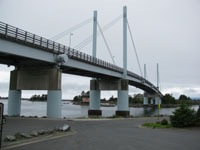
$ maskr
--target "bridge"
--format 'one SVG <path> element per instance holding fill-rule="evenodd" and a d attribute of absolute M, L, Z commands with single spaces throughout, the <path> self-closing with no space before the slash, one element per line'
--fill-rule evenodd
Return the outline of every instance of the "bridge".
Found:
<path fill-rule="evenodd" d="M 128 91 L 128 85 L 134 86 L 145 91 L 144 104 L 148 104 L 148 97 L 154 99 L 156 104 L 161 103 L 160 97 L 163 95 L 159 90 L 159 88 L 155 86 L 144 77 L 138 75 L 132 72 L 127 70 L 127 10 L 124 6 L 123 13 L 123 68 L 97 58 L 96 57 L 97 27 L 97 12 L 94 10 L 93 25 L 93 55 L 91 56 L 79 51 L 54 41 L 34 34 L 2 22 L 0 22 L 0 63 L 15 66 L 15 70 L 11 71 L 8 104 L 8 115 L 12 116 L 15 115 L 20 115 L 21 103 L 21 90 L 48 90 L 47 103 L 47 117 L 60 118 L 61 116 L 61 98 L 62 94 L 61 85 L 61 74 L 63 73 L 89 77 L 92 77 L 90 84 L 90 104 L 88 114 L 91 115 L 101 115 L 100 104 L 100 94 L 101 90 L 118 90 L 117 110 L 115 114 L 123 116 L 129 116 Z"/>

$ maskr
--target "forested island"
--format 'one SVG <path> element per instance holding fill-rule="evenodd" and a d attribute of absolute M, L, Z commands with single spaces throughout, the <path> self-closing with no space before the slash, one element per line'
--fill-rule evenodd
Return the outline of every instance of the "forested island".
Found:
<path fill-rule="evenodd" d="M 180 95 L 178 99 L 177 99 L 171 94 L 165 94 L 162 98 L 162 107 L 177 107 L 181 104 L 194 105 L 200 105 L 200 99 L 196 99 L 194 100 L 187 96 L 183 94 Z M 134 94 L 133 96 L 129 95 L 129 106 L 135 107 L 133 106 L 139 107 L 143 107 L 144 94 Z M 86 92 L 82 91 L 80 95 L 74 97 L 73 99 L 73 103 L 76 104 L 85 105 L 89 104 L 89 100 L 85 102 L 84 103 L 83 98 L 87 97 L 89 99 L 89 97 L 89 91 Z M 112 105 L 115 104 L 116 106 L 117 102 L 117 97 L 112 96 L 108 99 L 101 99 L 101 103 L 108 103 Z M 150 103 L 150 98 L 149 100 L 149 105 Z"/>
<path fill-rule="evenodd" d="M 162 98 L 162 107 L 177 107 L 181 104 L 183 103 L 189 105 L 200 105 L 200 98 L 192 99 L 189 97 L 183 94 L 180 95 L 179 98 L 176 99 L 172 94 L 165 94 Z M 140 94 L 129 95 L 129 106 L 132 107 L 143 107 L 144 105 L 143 106 L 144 95 L 139 93 Z M 72 101 L 74 103 L 72 104 L 85 105 L 89 105 L 89 91 L 85 92 L 86 91 L 82 91 L 80 95 L 75 96 Z M 111 96 L 110 98 L 106 99 L 105 98 L 101 99 L 101 104 L 107 106 L 115 106 L 117 103 L 117 97 Z M 47 94 L 43 94 L 41 95 L 33 95 L 29 98 L 31 99 L 25 99 L 23 100 L 38 101 L 46 102 L 47 100 Z M 8 99 L 8 97 L 1 97 L 0 95 L 0 99 Z M 148 99 L 150 105 L 150 98 L 149 100 Z"/>
<path fill-rule="evenodd" d="M 41 94 L 43 95 L 35 95 L 31 96 L 30 101 L 47 101 L 47 95 L 45 94 Z"/>

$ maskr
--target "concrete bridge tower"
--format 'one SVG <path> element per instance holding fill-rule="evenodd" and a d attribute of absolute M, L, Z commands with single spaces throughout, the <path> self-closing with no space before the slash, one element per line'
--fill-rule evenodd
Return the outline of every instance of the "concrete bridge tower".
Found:
<path fill-rule="evenodd" d="M 92 79 L 90 82 L 90 103 L 89 108 L 88 115 L 101 115 L 102 113 L 100 109 L 100 96 L 101 90 L 116 90 L 118 91 L 117 108 L 116 115 L 123 116 L 129 116 L 130 112 L 129 111 L 129 106 L 128 89 L 127 70 L 127 9 L 125 6 L 123 9 L 123 75 L 122 79 L 108 80 L 110 79 Z M 97 32 L 97 13 L 98 12 L 94 11 L 93 28 L 93 57 L 96 58 L 96 54 Z"/>
<path fill-rule="evenodd" d="M 123 116 L 128 116 L 130 115 L 129 106 L 128 88 L 127 71 L 127 8 L 125 5 L 123 8 L 123 79 L 121 80 L 122 84 L 123 85 L 121 90 L 118 90 L 117 108 L 116 115 Z"/>
<path fill-rule="evenodd" d="M 90 82 L 90 103 L 88 113 L 88 115 L 102 115 L 102 111 L 100 109 L 100 97 L 101 93 L 99 89 L 95 88 L 98 81 L 97 79 L 93 78 Z M 93 40 L 92 51 L 92 55 L 95 60 L 96 56 L 97 42 L 97 11 L 94 11 L 93 22 Z"/>

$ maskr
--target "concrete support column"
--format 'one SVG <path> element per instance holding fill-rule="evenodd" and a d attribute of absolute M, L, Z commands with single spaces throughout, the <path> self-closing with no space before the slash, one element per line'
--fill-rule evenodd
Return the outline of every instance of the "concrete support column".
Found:
<path fill-rule="evenodd" d="M 89 106 L 88 115 L 102 115 L 102 111 L 100 109 L 100 90 L 91 90 L 90 93 L 90 102 Z"/>
<path fill-rule="evenodd" d="M 10 82 L 10 88 L 8 102 L 8 115 L 20 115 L 21 101 L 21 90 L 48 90 L 47 103 L 47 117 L 56 118 L 61 118 L 61 95 L 62 97 L 61 90 L 61 77 L 62 71 L 58 68 L 55 66 L 34 66 L 32 67 L 28 66 L 24 66 L 22 67 L 18 67 L 15 71 L 11 71 Z"/>
<path fill-rule="evenodd" d="M 148 105 L 148 97 L 146 96 L 144 96 L 144 100 L 143 103 L 144 105 Z"/>
<path fill-rule="evenodd" d="M 128 80 L 122 79 L 121 82 L 121 90 L 118 90 L 118 95 L 117 104 L 117 108 L 116 115 L 126 117 L 130 116 L 129 105 L 128 89 Z"/>
<path fill-rule="evenodd" d="M 159 98 L 159 104 L 162 104 L 162 101 L 160 97 Z"/>
<path fill-rule="evenodd" d="M 8 103 L 8 116 L 20 116 L 21 110 L 21 90 L 9 90 Z"/>
<path fill-rule="evenodd" d="M 61 90 L 48 90 L 47 101 L 47 117 L 52 118 L 61 118 L 62 116 L 61 109 L 62 111 L 61 107 L 62 105 L 61 101 L 62 102 L 61 100 L 62 94 Z"/>
<path fill-rule="evenodd" d="M 18 71 L 17 69 L 10 72 L 10 80 L 8 101 L 8 116 L 20 116 L 21 108 L 21 90 L 17 89 L 17 81 L 18 75 Z"/>
<path fill-rule="evenodd" d="M 159 103 L 159 97 L 156 96 L 155 99 L 155 105 L 158 105 Z"/>
<path fill-rule="evenodd" d="M 144 94 L 144 98 L 143 103 L 144 105 L 148 105 L 148 96 L 146 92 Z"/>
<path fill-rule="evenodd" d="M 100 91 L 98 87 L 99 83 L 98 80 L 94 79 L 93 78 L 90 82 L 90 102 L 89 106 L 88 115 L 94 115 L 101 116 L 102 115 L 102 111 L 100 109 L 100 96 L 101 98 L 100 93 Z"/>
<path fill-rule="evenodd" d="M 154 99 L 151 99 L 151 103 L 153 106 L 154 103 Z"/>

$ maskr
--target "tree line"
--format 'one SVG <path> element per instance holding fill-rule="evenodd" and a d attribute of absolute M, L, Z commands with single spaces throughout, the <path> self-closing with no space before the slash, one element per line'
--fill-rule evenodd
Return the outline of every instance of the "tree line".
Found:
<path fill-rule="evenodd" d="M 182 103 L 194 105 L 195 104 L 200 104 L 200 100 L 193 100 L 189 97 L 183 94 L 180 95 L 178 99 L 177 99 L 171 94 L 168 93 L 166 94 L 161 98 L 162 100 L 162 104 L 182 104 Z M 132 104 L 143 104 L 144 96 L 143 94 L 136 94 L 132 96 L 130 94 L 129 97 L 129 103 Z M 73 101 L 77 102 L 81 102 L 82 101 L 82 97 L 86 96 L 86 97 L 88 96 L 89 98 L 89 91 L 85 92 L 86 91 L 82 91 L 80 95 L 74 97 L 73 100 Z M 110 98 L 106 99 L 105 98 L 101 99 L 101 102 L 105 102 L 116 103 L 117 101 L 117 97 L 111 96 Z M 150 102 L 150 99 L 149 100 Z"/>
<path fill-rule="evenodd" d="M 30 100 L 33 101 L 47 101 L 47 95 L 45 94 L 41 94 L 43 95 L 35 95 L 31 96 Z"/>

